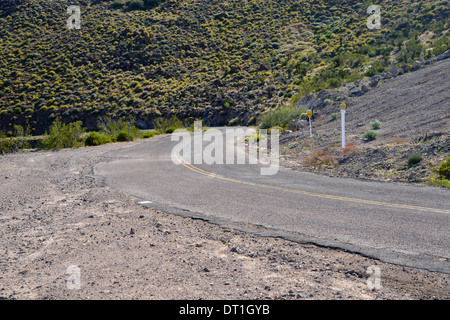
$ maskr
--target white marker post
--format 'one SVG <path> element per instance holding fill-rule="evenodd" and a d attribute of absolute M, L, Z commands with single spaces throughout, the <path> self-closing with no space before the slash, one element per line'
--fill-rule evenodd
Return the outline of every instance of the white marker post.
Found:
<path fill-rule="evenodd" d="M 344 149 L 346 145 L 345 130 L 345 123 L 346 105 L 347 104 L 343 103 L 340 105 L 341 115 L 341 125 L 342 145 L 342 149 Z"/>
<path fill-rule="evenodd" d="M 310 136 L 312 139 L 312 126 L 311 122 L 312 112 L 310 111 L 308 111 L 307 115 L 309 119 L 310 132 Z"/>

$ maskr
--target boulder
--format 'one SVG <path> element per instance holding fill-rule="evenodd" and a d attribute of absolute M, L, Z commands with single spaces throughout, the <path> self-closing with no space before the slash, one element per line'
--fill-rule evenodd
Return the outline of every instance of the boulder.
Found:
<path fill-rule="evenodd" d="M 363 91 L 359 88 L 354 88 L 350 90 L 350 94 L 355 95 L 359 95 L 363 94 Z"/>
<path fill-rule="evenodd" d="M 369 82 L 369 86 L 372 87 L 376 87 L 378 84 L 378 80 L 372 80 Z"/>
<path fill-rule="evenodd" d="M 307 95 L 303 97 L 297 102 L 297 106 L 303 106 L 307 108 L 308 109 L 313 110 L 316 108 L 321 108 L 325 106 L 325 102 L 323 102 L 327 99 L 331 99 L 332 97 L 329 92 L 325 91 L 327 90 L 323 90 L 317 93 L 312 93 Z"/>
<path fill-rule="evenodd" d="M 378 75 L 376 75 L 368 79 L 371 81 L 376 81 L 378 82 L 382 77 L 380 74 Z"/>
<path fill-rule="evenodd" d="M 417 69 L 421 67 L 423 64 L 421 61 L 416 61 L 412 64 L 412 68 L 415 69 Z"/>
<path fill-rule="evenodd" d="M 361 89 L 363 92 L 366 92 L 370 91 L 370 87 L 365 85 L 363 85 L 362 84 Z"/>
<path fill-rule="evenodd" d="M 383 74 L 383 79 L 391 79 L 392 78 L 392 74 L 389 72 Z"/>
<path fill-rule="evenodd" d="M 390 72 L 394 77 L 398 75 L 399 71 L 398 67 L 397 66 L 393 66 L 390 70 Z"/>

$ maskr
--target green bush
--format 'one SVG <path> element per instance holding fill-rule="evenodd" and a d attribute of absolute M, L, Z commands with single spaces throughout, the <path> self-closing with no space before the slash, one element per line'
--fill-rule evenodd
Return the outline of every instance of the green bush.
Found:
<path fill-rule="evenodd" d="M 235 118 L 229 121 L 228 126 L 235 126 L 239 124 L 241 120 L 239 119 L 241 118 Z"/>
<path fill-rule="evenodd" d="M 365 132 L 364 133 L 363 135 L 364 139 L 369 140 L 373 140 L 377 138 L 375 137 L 377 137 L 379 133 L 377 131 L 373 130 L 369 130 Z"/>
<path fill-rule="evenodd" d="M 412 166 L 421 162 L 422 160 L 422 156 L 419 154 L 412 154 L 408 159 L 408 167 L 412 167 Z"/>
<path fill-rule="evenodd" d="M 14 143 L 12 138 L 8 138 L 4 133 L 0 131 L 0 154 L 4 154 L 9 153 L 16 151 Z"/>
<path fill-rule="evenodd" d="M 100 119 L 99 127 L 101 128 L 100 133 L 104 134 L 110 137 L 114 141 L 118 135 L 122 131 L 128 133 L 128 129 L 134 137 L 140 137 L 140 130 L 134 124 L 135 121 L 134 118 L 130 117 L 127 119 L 121 118 L 117 119 L 113 119 L 109 117 L 105 117 Z"/>
<path fill-rule="evenodd" d="M 150 132 L 145 132 L 140 135 L 141 140 L 142 139 L 146 139 L 154 137 L 152 136 L 160 135 L 161 133 L 157 131 L 148 131 Z"/>
<path fill-rule="evenodd" d="M 382 123 L 380 122 L 382 121 L 376 120 L 372 122 L 370 122 L 371 127 L 375 130 L 380 128 Z"/>
<path fill-rule="evenodd" d="M 161 133 L 171 133 L 178 129 L 182 129 L 185 128 L 185 127 L 182 121 L 175 115 L 174 115 L 169 119 L 159 118 L 155 119 L 153 123 L 154 129 Z"/>
<path fill-rule="evenodd" d="M 84 143 L 85 143 L 86 146 L 96 146 L 109 143 L 113 141 L 112 140 L 109 136 L 95 132 L 91 132 L 86 138 Z"/>
<path fill-rule="evenodd" d="M 332 113 L 331 116 L 332 120 L 333 120 L 337 119 L 338 115 L 338 113 Z"/>
<path fill-rule="evenodd" d="M 115 138 L 115 141 L 119 142 L 132 141 L 134 140 L 135 136 L 130 131 L 130 134 L 129 135 L 127 131 L 120 131 Z"/>
<path fill-rule="evenodd" d="M 131 10 L 143 10 L 145 8 L 144 1 L 142 0 L 131 0 L 128 5 L 128 9 Z"/>
<path fill-rule="evenodd" d="M 41 146 L 45 149 L 55 149 L 68 148 L 79 147 L 83 145 L 82 134 L 85 130 L 82 127 L 82 121 L 66 124 L 62 123 L 60 117 L 57 117 L 54 121 L 51 126 L 48 135 L 47 132 Z"/>
<path fill-rule="evenodd" d="M 285 106 L 281 106 L 274 110 L 272 110 L 262 116 L 260 120 L 262 130 L 263 129 L 268 129 L 272 127 L 278 126 L 282 128 L 286 127 L 291 120 L 300 118 L 301 114 L 305 112 L 305 109 L 294 106 L 289 106 L 283 105 Z"/>
<path fill-rule="evenodd" d="M 170 127 L 168 128 L 167 128 L 165 133 L 170 134 L 177 130 L 178 129 L 174 127 Z"/>
<path fill-rule="evenodd" d="M 445 179 L 450 179 L 450 156 L 447 156 L 446 160 L 441 163 L 437 169 L 433 169 L 433 171 L 439 174 L 439 176 Z"/>
<path fill-rule="evenodd" d="M 124 1 L 122 0 L 114 0 L 112 4 L 111 3 L 112 8 L 117 9 L 123 8 L 124 4 Z"/>
<path fill-rule="evenodd" d="M 438 177 L 440 176 L 437 176 L 426 179 L 426 181 L 427 183 L 434 186 L 441 187 L 450 188 L 450 180 L 443 178 Z"/>

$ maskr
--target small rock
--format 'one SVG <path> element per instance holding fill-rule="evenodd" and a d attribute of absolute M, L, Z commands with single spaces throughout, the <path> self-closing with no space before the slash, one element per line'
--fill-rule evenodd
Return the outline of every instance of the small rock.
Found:
<path fill-rule="evenodd" d="M 130 230 L 130 235 L 134 235 L 135 233 L 135 231 L 132 227 Z"/>
<path fill-rule="evenodd" d="M 369 86 L 372 87 L 376 87 L 378 84 L 378 80 L 372 80 L 369 82 Z"/>
<path fill-rule="evenodd" d="M 412 64 L 412 68 L 415 69 L 416 69 L 422 66 L 422 62 L 420 61 L 416 61 Z"/>
<path fill-rule="evenodd" d="M 392 78 L 392 74 L 389 72 L 383 74 L 383 79 L 391 79 Z"/>
<path fill-rule="evenodd" d="M 350 93 L 353 95 L 359 95 L 363 93 L 364 92 L 360 89 L 358 88 L 354 88 L 350 90 Z"/>
<path fill-rule="evenodd" d="M 397 66 L 393 66 L 390 70 L 390 72 L 394 77 L 398 75 L 399 71 Z"/>

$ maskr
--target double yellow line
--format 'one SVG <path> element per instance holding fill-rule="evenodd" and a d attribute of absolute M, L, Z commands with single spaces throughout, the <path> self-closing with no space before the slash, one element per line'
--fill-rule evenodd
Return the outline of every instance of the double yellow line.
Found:
<path fill-rule="evenodd" d="M 236 179 L 228 178 L 222 176 L 217 174 L 206 171 L 184 161 L 177 154 L 177 159 L 182 165 L 190 170 L 203 175 L 222 180 L 237 183 L 264 188 L 293 193 L 305 195 L 315 197 L 349 202 L 367 204 L 380 206 L 397 208 L 421 211 L 426 211 L 430 212 L 450 214 L 450 210 L 437 209 L 424 207 L 399 204 L 361 199 L 331 195 L 286 188 L 285 187 L 273 186 L 265 184 L 254 183 Z"/>

